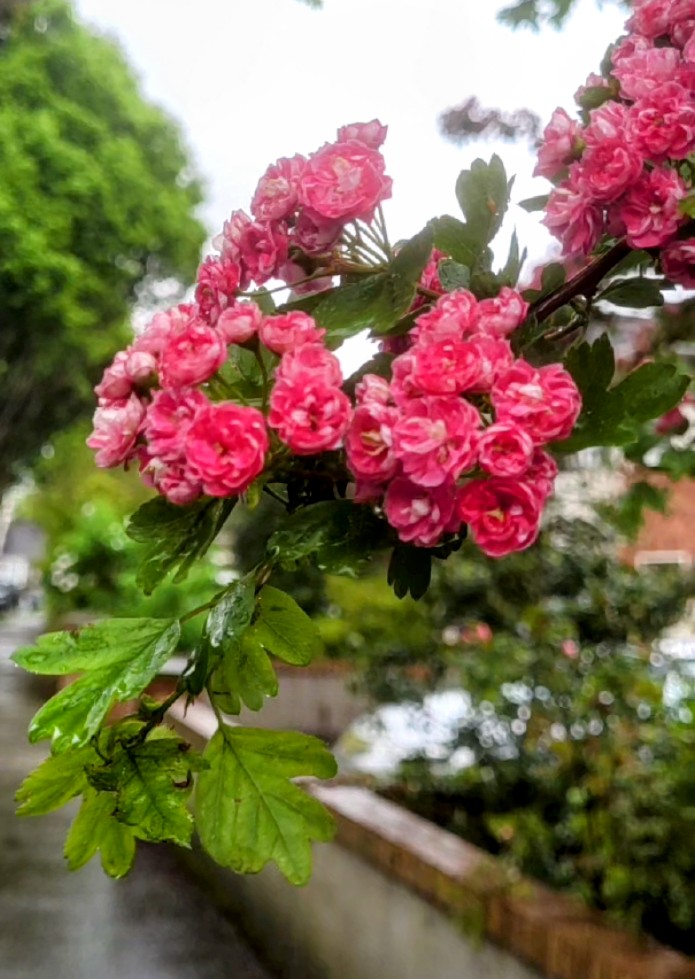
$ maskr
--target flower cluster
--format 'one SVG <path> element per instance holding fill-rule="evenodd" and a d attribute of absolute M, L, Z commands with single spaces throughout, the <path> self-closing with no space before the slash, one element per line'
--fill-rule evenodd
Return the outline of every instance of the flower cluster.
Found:
<path fill-rule="evenodd" d="M 194 302 L 158 314 L 128 349 L 117 354 L 96 389 L 99 403 L 88 444 L 96 451 L 97 465 L 111 467 L 137 460 L 147 481 L 174 504 L 186 505 L 203 494 L 222 497 L 242 493 L 264 471 L 270 447 L 269 426 L 296 456 L 340 448 L 352 408 L 341 387 L 343 381 L 338 361 L 323 345 L 324 332 L 303 312 L 265 316 L 256 303 L 243 298 L 241 293 L 253 283 L 259 286 L 273 277 L 300 291 L 319 291 L 332 285 L 330 270 L 339 254 L 338 241 L 348 223 L 371 220 L 379 204 L 392 193 L 380 148 L 387 131 L 378 121 L 342 127 L 336 140 L 309 156 L 277 160 L 261 178 L 250 206 L 251 215 L 234 211 L 215 243 L 218 254 L 207 257 L 198 270 Z M 233 378 L 233 347 L 254 351 L 263 368 L 277 367 L 265 414 L 258 407 L 212 398 L 212 380 L 216 391 L 225 391 L 225 364 Z"/>
<path fill-rule="evenodd" d="M 634 249 L 659 248 L 663 271 L 672 282 L 692 287 L 695 283 L 695 240 L 683 229 L 688 221 L 684 201 L 692 194 L 693 176 L 688 159 L 695 149 L 695 0 L 639 0 L 627 25 L 628 33 L 612 51 L 608 76 L 592 76 L 578 94 L 579 105 L 597 107 L 585 109 L 583 123 L 572 120 L 564 110 L 556 109 L 546 130 L 535 173 L 555 181 L 543 222 L 560 239 L 566 257 L 589 254 L 604 235 L 624 239 Z"/>
<path fill-rule="evenodd" d="M 449 293 L 416 319 L 412 346 L 393 360 L 391 381 L 369 374 L 356 386 L 357 403 L 346 439 L 347 463 L 356 480 L 356 500 L 382 503 L 386 518 L 402 540 L 423 547 L 436 546 L 445 535 L 459 532 L 463 523 L 469 525 L 479 547 L 493 557 L 528 547 L 537 537 L 544 504 L 552 488 L 557 466 L 542 446 L 569 437 L 580 410 L 581 400 L 571 376 L 558 364 L 535 368 L 522 359 L 515 359 L 508 337 L 527 315 L 527 305 L 516 291 L 505 287 L 497 298 L 479 301 L 467 289 Z"/>
<path fill-rule="evenodd" d="M 519 293 L 505 286 L 497 297 L 479 301 L 466 289 L 444 294 L 437 270 L 443 253 L 433 250 L 410 313 L 416 318 L 409 334 L 388 343 L 392 360 L 388 379 L 369 373 L 357 384 L 354 404 L 345 392 L 339 362 L 326 346 L 326 333 L 311 315 L 291 305 L 269 315 L 246 290 L 273 277 L 291 287 L 295 295 L 331 286 L 334 274 L 372 273 L 373 264 L 355 265 L 353 248 L 363 246 L 380 203 L 392 192 L 379 149 L 387 131 L 377 120 L 340 129 L 337 140 L 309 156 L 278 160 L 261 178 L 250 206 L 251 216 L 236 210 L 216 240 L 217 253 L 205 259 L 198 270 L 194 301 L 156 315 L 145 330 L 106 370 L 96 390 L 99 401 L 89 442 L 101 467 L 137 463 L 146 481 L 175 505 L 188 505 L 203 495 L 222 498 L 243 494 L 258 477 L 283 483 L 296 469 L 294 458 L 344 450 L 347 472 L 355 481 L 354 501 L 379 507 L 402 541 L 429 548 L 467 524 L 484 552 L 498 556 L 529 546 L 535 539 L 557 468 L 543 446 L 569 436 L 580 409 L 580 398 L 571 377 L 558 364 L 537 368 L 513 355 L 509 337 L 527 315 L 528 306 Z M 385 237 L 371 231 L 371 243 L 389 250 Z"/>

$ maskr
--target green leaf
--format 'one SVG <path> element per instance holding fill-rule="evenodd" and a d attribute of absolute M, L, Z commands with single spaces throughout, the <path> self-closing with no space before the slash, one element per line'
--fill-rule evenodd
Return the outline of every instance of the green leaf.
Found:
<path fill-rule="evenodd" d="M 83 793 L 87 785 L 85 767 L 99 759 L 93 747 L 86 747 L 56 755 L 49 756 L 24 781 L 16 793 L 15 800 L 19 805 L 16 814 L 20 816 L 32 816 L 45 814 L 61 807 L 76 796 Z"/>
<path fill-rule="evenodd" d="M 223 659 L 213 672 L 208 686 L 209 692 L 216 704 L 223 712 L 236 715 L 240 713 L 242 701 L 250 710 L 258 711 L 263 707 L 266 698 L 276 696 L 278 692 L 278 680 L 268 654 L 263 646 L 251 631 L 247 631 L 238 639 L 225 645 Z"/>
<path fill-rule="evenodd" d="M 633 371 L 618 384 L 610 388 L 615 368 L 614 354 L 608 337 L 604 334 L 592 344 L 583 343 L 571 349 L 564 364 L 572 375 L 582 395 L 583 406 L 581 414 L 572 436 L 557 446 L 564 451 L 573 452 L 590 446 L 613 445 L 624 445 L 634 440 L 641 423 L 660 416 L 680 402 L 689 383 L 688 377 L 679 374 L 673 365 L 664 363 L 645 364 Z"/>
<path fill-rule="evenodd" d="M 430 586 L 432 557 L 427 549 L 419 548 L 399 542 L 393 549 L 387 573 L 388 584 L 392 586 L 397 597 L 402 599 L 410 593 L 414 600 L 418 600 L 424 596 Z"/>
<path fill-rule="evenodd" d="M 215 649 L 222 647 L 228 642 L 238 640 L 250 624 L 256 604 L 255 589 L 255 580 L 253 575 L 247 575 L 232 584 L 208 614 L 205 627 L 205 636 L 210 645 Z"/>
<path fill-rule="evenodd" d="M 303 611 L 292 597 L 276 588 L 266 585 L 258 595 L 257 614 L 250 633 L 268 652 L 287 663 L 301 666 L 308 665 L 321 651 L 321 641 L 317 628 L 309 616 Z"/>
<path fill-rule="evenodd" d="M 442 286 L 448 293 L 457 289 L 469 289 L 471 280 L 471 273 L 468 267 L 451 259 L 443 259 L 438 266 L 438 275 Z"/>
<path fill-rule="evenodd" d="M 225 650 L 232 644 L 236 643 L 249 626 L 255 607 L 255 579 L 253 575 L 248 575 L 232 583 L 208 614 L 203 634 L 203 640 L 196 653 L 192 672 L 186 676 L 186 690 L 196 697 L 205 689 L 209 675 Z"/>
<path fill-rule="evenodd" d="M 609 508 L 609 514 L 611 521 L 621 534 L 632 540 L 636 537 L 644 522 L 644 511 L 648 509 L 665 514 L 669 495 L 667 490 L 657 487 L 645 481 L 640 481 L 631 485 L 627 492 L 614 505 Z"/>
<path fill-rule="evenodd" d="M 456 195 L 466 219 L 466 227 L 483 246 L 489 244 L 495 236 L 500 228 L 509 204 L 510 187 L 502 160 L 495 153 L 488 164 L 481 159 L 474 160 L 470 170 L 461 171 L 456 184 Z"/>
<path fill-rule="evenodd" d="M 176 568 L 175 582 L 183 581 L 194 563 L 204 555 L 217 536 L 236 503 L 236 499 L 202 500 L 185 507 L 172 505 L 161 496 L 142 505 L 130 519 L 126 531 L 133 540 L 148 545 L 136 580 L 146 594 L 150 594 L 169 572 Z"/>
<path fill-rule="evenodd" d="M 527 255 L 526 249 L 520 252 L 517 232 L 514 230 L 511 237 L 508 257 L 504 267 L 500 271 L 497 278 L 502 284 L 512 288 L 516 287 L 522 267 Z"/>
<path fill-rule="evenodd" d="M 114 815 L 115 801 L 112 794 L 99 792 L 87 787 L 81 807 L 70 828 L 65 845 L 64 853 L 70 869 L 74 871 L 80 869 L 100 851 L 103 870 L 112 878 L 121 878 L 131 869 L 135 855 L 135 838 L 131 829 L 117 820 Z"/>
<path fill-rule="evenodd" d="M 192 785 L 192 771 L 201 769 L 201 758 L 189 750 L 190 746 L 171 731 L 162 728 L 154 730 L 145 742 L 118 741 L 107 764 L 92 766 L 87 775 L 91 784 L 101 791 L 113 792 L 116 804 L 113 813 L 120 822 L 130 826 L 135 836 L 154 842 L 170 841 L 185 847 L 189 847 L 193 829 L 193 820 L 186 804 Z"/>
<path fill-rule="evenodd" d="M 529 213 L 541 211 L 545 209 L 549 200 L 549 194 L 542 194 L 519 201 L 517 205 Z"/>
<path fill-rule="evenodd" d="M 452 216 L 444 215 L 430 221 L 430 226 L 432 230 L 434 246 L 459 263 L 470 268 L 475 266 L 481 254 L 481 245 L 467 225 Z"/>
<path fill-rule="evenodd" d="M 356 506 L 352 501 L 321 501 L 292 514 L 271 537 L 268 543 L 269 554 L 277 558 L 282 567 L 291 569 L 299 562 L 310 560 L 321 570 L 331 573 L 355 576 L 358 568 L 371 559 L 372 554 L 389 536 L 388 525 L 367 506 Z"/>
<path fill-rule="evenodd" d="M 646 308 L 660 306 L 665 302 L 660 287 L 661 280 L 638 277 L 631 277 L 612 281 L 596 298 L 613 304 L 617 306 L 632 308 Z"/>
<path fill-rule="evenodd" d="M 392 274 L 407 283 L 414 286 L 419 280 L 430 258 L 433 247 L 433 228 L 428 224 L 420 232 L 400 246 L 390 266 Z"/>
<path fill-rule="evenodd" d="M 304 734 L 222 726 L 210 741 L 204 755 L 210 767 L 199 776 L 196 792 L 196 825 L 204 848 L 220 864 L 240 873 L 256 873 L 273 860 L 288 880 L 295 885 L 306 884 L 311 874 L 311 840 L 326 841 L 332 837 L 334 830 L 333 820 L 323 806 L 289 779 L 300 776 L 333 777 L 336 772 L 335 759 L 319 740 Z"/>
<path fill-rule="evenodd" d="M 162 655 L 169 652 L 172 639 L 171 632 L 178 632 L 178 621 L 172 619 L 132 618 L 114 618 L 86 626 L 78 632 L 57 632 L 45 634 L 39 638 L 34 646 L 21 648 L 12 653 L 12 660 L 23 669 L 39 675 L 67 675 L 126 663 L 132 660 L 135 667 L 143 656 L 154 655 L 159 663 Z"/>
<path fill-rule="evenodd" d="M 61 752 L 86 744 L 99 728 L 114 702 L 125 702 L 140 695 L 176 650 L 180 635 L 180 624 L 175 620 L 133 619 L 116 619 L 85 629 L 75 637 L 67 633 L 58 634 L 50 644 L 42 644 L 45 637 L 35 647 L 17 651 L 13 657 L 18 664 L 33 672 L 64 674 L 89 670 L 86 674 L 51 698 L 37 713 L 30 724 L 29 739 L 34 742 L 51 737 L 54 751 Z M 62 655 L 59 637 L 63 637 Z"/>

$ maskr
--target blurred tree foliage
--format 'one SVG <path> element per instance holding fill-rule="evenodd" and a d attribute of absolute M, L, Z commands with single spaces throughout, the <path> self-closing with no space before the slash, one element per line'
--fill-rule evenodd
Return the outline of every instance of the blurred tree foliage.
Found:
<path fill-rule="evenodd" d="M 694 953 L 695 897 L 692 887 L 695 859 L 690 843 L 695 827 L 693 684 L 649 644 L 665 627 L 679 619 L 695 589 L 694 575 L 671 567 L 637 571 L 619 562 L 616 534 L 600 520 L 554 516 L 535 548 L 497 562 L 467 548 L 437 565 L 432 586 L 422 602 L 396 602 L 379 579 L 328 581 L 329 614 L 319 621 L 328 655 L 345 655 L 359 664 L 362 686 L 376 701 L 416 701 L 433 689 L 454 686 L 468 691 L 471 705 L 453 740 L 436 759 L 413 758 L 393 777 L 386 793 L 484 848 L 504 856 L 519 870 L 577 894 L 623 921 Z M 454 764 L 463 750 L 466 766 Z"/>
<path fill-rule="evenodd" d="M 129 309 L 141 292 L 161 279 L 188 279 L 195 270 L 205 232 L 193 213 L 202 198 L 177 126 L 158 108 L 143 100 L 135 77 L 117 46 L 80 25 L 66 0 L 5 1 L 0 16 L 0 319 L 0 490 L 9 483 L 16 472 L 54 432 L 93 408 L 92 388 L 104 364 L 128 336 Z"/>
<path fill-rule="evenodd" d="M 55 624 L 62 617 L 80 613 L 95 615 L 178 617 L 197 605 L 209 600 L 219 587 L 217 577 L 221 570 L 214 558 L 221 553 L 214 549 L 206 558 L 196 564 L 183 584 L 174 585 L 170 580 L 163 582 L 148 599 L 136 584 L 136 573 L 142 557 L 142 548 L 125 534 L 125 519 L 151 495 L 136 475 L 118 470 L 101 470 L 94 467 L 93 454 L 85 445 L 87 427 L 78 425 L 59 434 L 52 443 L 51 450 L 38 460 L 34 470 L 35 487 L 21 505 L 21 515 L 36 522 L 46 533 L 46 554 L 42 569 L 49 620 Z M 190 652 L 197 640 L 201 623 L 192 619 L 183 626 L 181 648 Z"/>
<path fill-rule="evenodd" d="M 498 16 L 500 21 L 512 27 L 529 27 L 536 29 L 546 24 L 559 28 L 563 26 L 568 17 L 577 4 L 578 0 L 518 0 L 501 10 Z M 609 0 L 628 6 L 631 0 Z M 597 6 L 601 7 L 606 0 L 594 0 Z"/>

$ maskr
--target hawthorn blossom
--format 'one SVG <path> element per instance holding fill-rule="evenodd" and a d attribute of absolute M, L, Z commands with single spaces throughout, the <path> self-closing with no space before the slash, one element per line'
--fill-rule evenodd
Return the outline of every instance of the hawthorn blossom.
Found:
<path fill-rule="evenodd" d="M 140 432 L 145 413 L 145 406 L 134 393 L 127 398 L 111 401 L 108 405 L 97 407 L 93 417 L 93 430 L 85 443 L 95 451 L 96 465 L 102 468 L 113 468 L 133 457 L 136 440 Z"/>
<path fill-rule="evenodd" d="M 461 523 L 456 512 L 457 494 L 455 486 L 451 483 L 429 488 L 417 485 L 404 477 L 397 477 L 389 484 L 384 500 L 384 512 L 389 523 L 397 532 L 400 539 L 418 546 L 429 547 L 436 545 L 445 533 L 456 531 Z"/>
<path fill-rule="evenodd" d="M 542 445 L 548 442 L 565 439 L 570 435 L 581 409 L 581 396 L 570 374 L 559 363 L 536 368 L 520 358 L 502 376 L 492 389 L 491 396 L 497 420 L 514 422 L 525 429 L 536 444 Z"/>
<path fill-rule="evenodd" d="M 412 400 L 405 407 L 399 419 L 394 426 L 392 435 L 394 456 L 402 463 L 403 472 L 413 483 L 428 487 L 439 486 L 456 478 L 473 467 L 476 461 L 479 430 L 482 424 L 479 412 L 468 402 L 458 397 L 425 397 Z"/>
<path fill-rule="evenodd" d="M 264 416 L 257 409 L 228 402 L 208 405 L 199 411 L 188 432 L 186 443 L 186 460 L 190 473 L 199 480 L 205 493 L 212 496 L 225 497 L 243 492 L 263 470 L 269 443 Z"/>
<path fill-rule="evenodd" d="M 533 487 L 526 482 L 515 479 L 493 477 L 485 480 L 479 479 L 470 481 L 461 491 L 458 507 L 459 516 L 469 527 L 477 545 L 488 556 L 499 557 L 528 548 L 537 538 L 540 528 L 543 500 Z"/>
<path fill-rule="evenodd" d="M 370 222 L 378 204 L 391 196 L 392 180 L 384 174 L 385 165 L 382 155 L 376 150 L 354 139 L 343 142 L 327 144 L 310 157 L 300 179 L 299 188 L 300 203 L 314 215 L 332 220 L 339 220 L 344 223 L 359 219 Z"/>

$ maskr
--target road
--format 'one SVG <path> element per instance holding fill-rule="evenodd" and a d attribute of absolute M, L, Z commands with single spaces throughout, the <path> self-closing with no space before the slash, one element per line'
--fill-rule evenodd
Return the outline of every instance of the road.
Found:
<path fill-rule="evenodd" d="M 41 626 L 36 617 L 20 613 L 0 622 L 0 979 L 230 979 L 270 979 L 233 923 L 214 907 L 181 867 L 172 848 L 141 845 L 133 872 L 121 882 L 109 881 L 96 860 L 74 875 L 66 869 L 62 856 L 62 844 L 76 807 L 72 806 L 44 817 L 23 819 L 15 818 L 13 794 L 25 775 L 46 755 L 45 745 L 31 746 L 26 741 L 26 726 L 47 691 L 45 684 L 25 675 L 10 662 L 9 655 L 18 646 L 30 643 Z"/>

